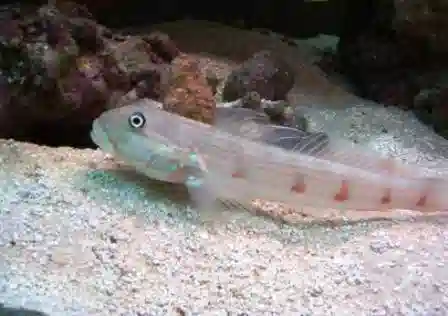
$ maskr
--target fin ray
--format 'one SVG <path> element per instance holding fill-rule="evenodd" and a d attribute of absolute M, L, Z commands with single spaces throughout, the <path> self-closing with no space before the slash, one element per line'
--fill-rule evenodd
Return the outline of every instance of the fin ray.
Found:
<path fill-rule="evenodd" d="M 222 124 L 218 124 L 217 128 L 234 135 L 242 137 L 258 142 L 278 147 L 299 154 L 303 154 L 321 158 L 330 161 L 356 168 L 378 172 L 391 172 L 384 167 L 392 157 L 383 156 L 378 152 L 347 140 L 327 134 L 323 132 L 307 132 L 291 127 L 276 125 L 270 123 L 269 118 L 263 114 L 253 110 L 241 108 L 235 109 L 225 109 Z"/>
<path fill-rule="evenodd" d="M 327 146 L 329 141 L 328 136 L 324 133 L 310 133 L 291 127 L 276 125 L 272 124 L 268 116 L 263 113 L 249 109 L 241 108 L 220 108 L 217 115 L 216 127 L 221 130 L 237 136 L 243 137 L 255 141 L 275 146 L 298 153 L 312 155 L 319 155 L 324 151 Z"/>

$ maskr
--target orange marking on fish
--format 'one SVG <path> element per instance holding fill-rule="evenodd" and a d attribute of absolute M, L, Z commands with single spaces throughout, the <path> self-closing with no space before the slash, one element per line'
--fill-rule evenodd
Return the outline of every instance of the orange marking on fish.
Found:
<path fill-rule="evenodd" d="M 178 161 L 174 159 L 169 159 L 170 163 L 174 164 L 177 166 L 176 170 L 172 172 L 167 176 L 167 180 L 171 182 L 183 182 L 187 179 L 189 174 L 188 171 L 188 167 L 178 163 Z"/>
<path fill-rule="evenodd" d="M 426 185 L 426 187 L 422 193 L 422 194 L 416 204 L 416 206 L 421 208 L 426 206 L 428 202 L 428 196 L 435 183 L 437 180 L 433 179 L 428 179 Z"/>
<path fill-rule="evenodd" d="M 305 193 L 306 189 L 306 184 L 304 180 L 304 176 L 300 174 L 298 174 L 295 182 L 292 186 L 290 190 L 291 192 L 300 193 Z"/>
<path fill-rule="evenodd" d="M 232 173 L 232 178 L 245 178 L 244 172 L 240 171 L 235 171 L 237 172 Z"/>
<path fill-rule="evenodd" d="M 396 165 L 395 161 L 391 158 L 381 159 L 380 164 L 381 168 L 388 172 L 390 174 L 396 172 Z M 392 201 L 392 189 L 390 188 L 385 188 L 385 191 L 383 196 L 381 197 L 380 202 L 382 205 L 386 205 L 391 203 Z"/>
<path fill-rule="evenodd" d="M 381 199 L 381 204 L 387 204 L 391 203 L 391 190 L 392 189 L 389 188 L 385 189 L 385 191 L 384 195 Z"/>
<path fill-rule="evenodd" d="M 305 183 L 301 182 L 302 183 L 298 183 L 294 184 L 291 188 L 291 191 L 297 193 L 304 193 L 306 191 L 306 187 Z"/>
<path fill-rule="evenodd" d="M 346 180 L 342 180 L 340 189 L 338 193 L 334 196 L 334 200 L 340 202 L 347 201 L 349 198 L 349 190 L 348 181 Z"/>
<path fill-rule="evenodd" d="M 417 200 L 416 206 L 419 207 L 424 207 L 426 205 L 427 201 L 427 195 L 422 195 L 418 201 Z"/>
<path fill-rule="evenodd" d="M 168 175 L 167 180 L 171 182 L 183 182 L 187 179 L 187 175 L 186 168 L 182 167 L 183 168 L 178 168 L 177 170 L 172 172 Z"/>
<path fill-rule="evenodd" d="M 381 168 L 385 170 L 385 171 L 392 172 L 396 169 L 396 162 L 391 158 L 384 158 L 386 159 L 381 159 L 379 163 L 380 163 Z"/>

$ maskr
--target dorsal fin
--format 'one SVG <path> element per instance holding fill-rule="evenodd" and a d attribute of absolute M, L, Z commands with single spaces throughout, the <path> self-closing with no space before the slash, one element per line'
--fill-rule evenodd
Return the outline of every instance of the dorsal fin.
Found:
<path fill-rule="evenodd" d="M 340 138 L 321 132 L 306 132 L 295 128 L 276 125 L 270 123 L 269 117 L 263 113 L 249 109 L 241 108 L 228 108 L 219 110 L 217 117 L 216 128 L 234 135 L 240 136 L 255 141 L 279 147 L 300 154 L 310 155 L 356 168 L 378 172 L 388 172 L 383 166 L 385 161 L 392 157 L 381 157 L 379 152 L 351 142 L 351 141 Z"/>
<path fill-rule="evenodd" d="M 272 124 L 268 116 L 262 112 L 255 111 L 250 109 L 240 108 L 220 108 L 217 112 L 215 126 L 219 129 L 232 134 L 244 137 L 249 139 L 278 147 L 299 153 L 311 155 L 319 155 L 327 146 L 329 142 L 328 136 L 324 133 L 310 133 L 295 128 L 276 125 Z"/>
<path fill-rule="evenodd" d="M 258 126 L 261 141 L 267 144 L 277 146 L 287 150 L 302 154 L 317 156 L 325 152 L 329 144 L 329 138 L 326 133 L 320 132 L 312 133 L 303 131 L 295 128 L 268 124 L 270 125 L 264 125 Z"/>
<path fill-rule="evenodd" d="M 246 108 L 229 108 L 218 107 L 216 110 L 216 115 L 215 126 L 220 129 L 233 133 L 232 127 L 236 127 L 243 123 L 253 122 L 263 124 L 269 124 L 270 120 L 268 116 L 265 113 Z"/>

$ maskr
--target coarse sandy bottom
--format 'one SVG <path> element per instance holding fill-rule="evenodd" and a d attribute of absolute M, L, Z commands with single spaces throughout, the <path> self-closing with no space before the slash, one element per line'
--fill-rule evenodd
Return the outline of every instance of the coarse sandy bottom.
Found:
<path fill-rule="evenodd" d="M 446 218 L 396 222 L 390 221 L 365 222 L 352 225 L 279 225 L 265 218 L 240 213 L 222 222 L 202 223 L 193 209 L 168 185 L 152 182 L 118 166 L 100 152 L 91 150 L 53 149 L 9 141 L 0 141 L 0 156 L 2 167 L 0 171 L 0 302 L 44 311 L 51 315 L 185 315 L 239 315 L 351 315 L 447 315 L 448 309 L 448 236 Z"/>
<path fill-rule="evenodd" d="M 0 144 L 0 302 L 10 306 L 21 306 L 42 311 L 52 316 L 65 315 L 374 315 L 448 315 L 448 243 L 447 218 L 439 217 L 400 221 L 370 221 L 347 225 L 305 224 L 299 220 L 293 225 L 279 224 L 266 218 L 238 212 L 221 221 L 203 223 L 198 212 L 173 186 L 148 180 L 119 165 L 99 151 L 64 148 L 56 149 L 4 140 Z M 443 167 L 446 161 L 446 142 L 417 122 L 410 114 L 389 108 L 355 104 L 342 109 L 304 109 L 313 129 L 330 131 L 382 151 L 395 152 L 397 157 L 431 166 Z M 282 213 L 274 207 L 268 211 Z"/>

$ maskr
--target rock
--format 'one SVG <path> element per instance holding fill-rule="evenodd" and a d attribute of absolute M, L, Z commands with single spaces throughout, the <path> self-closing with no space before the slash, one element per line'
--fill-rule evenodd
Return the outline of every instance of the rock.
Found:
<path fill-rule="evenodd" d="M 234 108 L 243 108 L 262 113 L 271 123 L 283 126 L 292 127 L 304 131 L 308 131 L 308 122 L 301 110 L 297 107 L 293 108 L 286 101 L 282 100 L 273 101 L 264 99 L 262 99 L 259 93 L 255 91 L 250 91 L 243 96 L 243 97 L 233 101 L 220 103 L 216 106 L 220 108 L 225 108 L 229 109 Z"/>
<path fill-rule="evenodd" d="M 396 15 L 394 20 L 394 24 L 399 33 L 407 35 L 417 39 L 425 41 L 433 51 L 440 53 L 444 53 L 448 52 L 448 3 L 444 0 L 409 0 L 405 1 L 401 0 L 394 0 Z"/>
<path fill-rule="evenodd" d="M 283 116 L 279 118 L 281 118 L 281 123 L 282 125 L 291 127 L 307 132 L 309 131 L 308 126 L 308 121 L 301 109 L 297 107 L 295 108 L 289 106 L 284 109 Z"/>
<path fill-rule="evenodd" d="M 65 1 L 52 1 L 52 5 L 53 5 L 63 14 L 69 17 L 74 18 L 85 18 L 92 19 L 93 21 L 94 17 L 93 15 L 89 10 L 89 9 L 86 5 L 82 4 L 82 1 L 67 1 L 63 0 Z"/>
<path fill-rule="evenodd" d="M 172 69 L 172 74 L 168 84 L 168 88 L 163 101 L 165 110 L 171 112 L 176 113 L 182 116 L 209 124 L 213 124 L 214 120 L 216 105 L 213 92 L 206 78 L 200 70 L 198 61 L 192 57 L 184 54 L 181 54 L 173 60 L 171 65 Z"/>
<path fill-rule="evenodd" d="M 243 96 L 241 100 L 242 102 L 242 107 L 257 110 L 261 109 L 262 105 L 262 99 L 259 93 L 255 91 L 249 91 Z"/>
<path fill-rule="evenodd" d="M 358 95 L 373 100 L 386 106 L 396 106 L 406 110 L 411 110 L 424 122 L 433 127 L 441 134 L 448 122 L 448 112 L 444 109 L 443 96 L 424 101 L 421 97 L 428 91 L 439 90 L 438 86 L 443 85 L 448 71 L 448 62 L 445 56 L 448 51 L 447 41 L 448 27 L 448 6 L 438 0 L 422 1 L 418 0 L 404 1 L 396 1 L 379 1 L 371 4 L 370 13 L 365 12 L 367 23 L 356 17 L 351 17 L 358 23 L 348 25 L 342 34 L 338 47 L 336 62 L 338 71 L 345 74 L 350 80 Z M 360 13 L 353 11 L 354 16 Z"/>
<path fill-rule="evenodd" d="M 103 111 L 116 105 L 114 100 L 130 91 L 135 90 L 136 97 L 148 97 L 160 100 L 164 93 L 164 87 L 169 70 L 168 64 L 179 51 L 169 37 L 159 32 L 145 37 L 131 36 L 120 36 L 96 22 L 86 8 L 69 1 L 55 1 L 55 7 L 51 4 L 40 6 L 13 5 L 0 7 L 0 68 L 2 77 L 0 79 L 0 138 L 12 138 L 50 145 L 93 146 L 89 134 L 92 121 Z"/>
<path fill-rule="evenodd" d="M 395 34 L 378 34 L 373 31 L 369 31 L 350 41 L 343 41 L 338 48 L 338 58 L 341 63 L 341 70 L 350 77 L 360 95 L 383 104 L 399 106 L 403 108 L 410 108 L 413 96 L 419 91 L 414 87 L 413 77 L 423 68 L 428 64 L 428 56 L 423 48 L 416 45 L 403 39 L 399 40 Z"/>
<path fill-rule="evenodd" d="M 208 70 L 205 75 L 208 83 L 211 88 L 214 95 L 217 93 L 218 85 L 219 85 L 221 81 L 217 74 L 214 71 Z"/>
<path fill-rule="evenodd" d="M 107 53 L 103 53 L 106 57 L 111 67 L 107 76 L 111 85 L 128 91 L 132 87 L 136 87 L 138 96 L 141 97 L 146 97 L 158 100 L 163 96 L 164 87 L 167 83 L 167 76 L 169 72 L 168 63 L 170 61 L 164 59 L 155 53 L 150 44 L 138 36 L 132 36 L 127 38 L 123 41 L 110 46 Z M 121 85 L 119 82 L 125 78 Z M 116 86 L 113 82 L 117 82 Z"/>
<path fill-rule="evenodd" d="M 228 78 L 223 89 L 223 101 L 232 101 L 242 97 L 247 93 L 251 91 L 255 91 L 259 93 L 262 98 L 270 100 L 282 100 L 286 99 L 286 95 L 292 87 L 294 83 L 294 73 L 287 63 L 282 60 L 269 51 L 260 51 L 247 60 L 238 68 L 231 73 Z"/>
<path fill-rule="evenodd" d="M 169 63 L 181 53 L 174 42 L 169 38 L 169 36 L 161 32 L 154 31 L 149 35 L 142 38 L 149 43 L 156 54 L 161 57 L 164 61 Z"/>
<path fill-rule="evenodd" d="M 271 122 L 278 125 L 292 127 L 304 131 L 308 131 L 308 124 L 307 120 L 302 113 L 299 108 L 294 108 L 289 105 L 286 101 L 281 100 L 275 101 L 271 101 L 263 100 L 258 92 L 251 91 L 241 98 L 242 107 L 255 110 L 263 111 L 269 118 Z"/>
<path fill-rule="evenodd" d="M 159 100 L 164 96 L 168 88 L 169 80 L 171 73 L 171 67 L 168 65 L 148 65 L 148 68 L 143 71 L 135 77 L 137 82 L 135 86 L 137 98 L 148 98 L 152 99 Z"/>
<path fill-rule="evenodd" d="M 281 125 L 292 125 L 293 116 L 290 113 L 290 108 L 289 104 L 285 101 L 279 101 L 281 102 L 273 103 L 269 106 L 264 108 L 264 112 L 269 116 L 271 121 L 274 123 Z"/>
<path fill-rule="evenodd" d="M 79 119 L 93 120 L 97 116 L 104 110 L 104 105 L 108 100 L 108 88 L 107 83 L 101 73 L 104 66 L 101 59 L 93 55 L 91 56 L 81 56 L 76 59 L 76 67 L 71 68 L 68 73 L 58 80 L 59 91 L 61 98 L 61 105 L 57 110 L 66 111 L 67 107 L 73 109 L 78 109 L 80 115 Z M 44 117 L 42 119 L 48 118 L 48 112 L 40 112 Z M 61 118 L 65 113 L 60 113 Z"/>
<path fill-rule="evenodd" d="M 418 93 L 414 99 L 414 112 L 421 121 L 433 127 L 435 131 L 443 137 L 448 138 L 448 85 L 436 87 L 429 89 L 423 89 Z"/>

